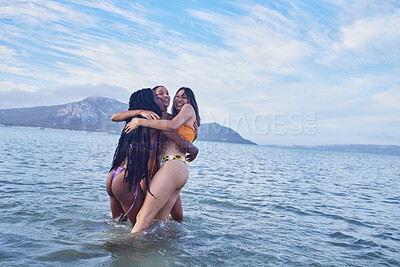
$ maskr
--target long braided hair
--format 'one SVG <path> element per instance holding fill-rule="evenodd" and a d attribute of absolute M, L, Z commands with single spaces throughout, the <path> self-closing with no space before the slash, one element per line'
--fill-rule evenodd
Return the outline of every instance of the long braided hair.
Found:
<path fill-rule="evenodd" d="M 140 126 L 127 134 L 124 129 L 123 129 L 114 154 L 112 165 L 110 171 L 115 169 L 121 165 L 126 159 L 127 165 L 124 177 L 124 182 L 129 182 L 129 193 L 131 190 L 132 186 L 136 186 L 143 179 L 145 179 L 148 191 L 151 193 L 149 189 L 149 175 L 148 164 L 150 156 L 150 128 Z M 129 105 L 129 110 L 136 110 L 140 109 L 145 110 L 151 110 L 161 117 L 162 115 L 161 110 L 154 100 L 154 92 L 149 88 L 144 88 L 133 93 L 130 98 Z M 128 123 L 133 119 L 131 117 L 125 121 Z M 143 117 L 139 115 L 138 117 Z M 156 155 L 156 160 L 158 156 Z"/>

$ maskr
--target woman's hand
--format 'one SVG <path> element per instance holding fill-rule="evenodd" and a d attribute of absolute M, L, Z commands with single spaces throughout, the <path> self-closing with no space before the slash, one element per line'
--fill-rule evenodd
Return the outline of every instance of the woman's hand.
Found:
<path fill-rule="evenodd" d="M 141 110 L 140 113 L 140 115 L 147 119 L 153 120 L 157 119 L 161 119 L 160 118 L 155 112 L 147 110 Z"/>
<path fill-rule="evenodd" d="M 140 119 L 138 118 L 133 118 L 125 127 L 125 132 L 128 133 L 137 128 L 140 126 L 141 126 L 140 123 Z"/>
<path fill-rule="evenodd" d="M 186 156 L 186 160 L 189 162 L 193 161 L 196 158 L 199 151 L 197 147 L 193 146 L 190 146 L 189 149 L 188 154 Z"/>

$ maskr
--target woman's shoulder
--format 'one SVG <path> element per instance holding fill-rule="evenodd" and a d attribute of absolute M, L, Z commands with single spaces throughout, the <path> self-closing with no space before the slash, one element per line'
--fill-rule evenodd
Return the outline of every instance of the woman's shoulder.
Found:
<path fill-rule="evenodd" d="M 182 110 L 185 110 L 189 112 L 193 112 L 193 113 L 195 112 L 193 106 L 189 103 L 187 103 L 182 106 Z"/>
<path fill-rule="evenodd" d="M 193 125 L 193 124 L 196 119 L 196 114 L 194 109 L 192 105 L 190 104 L 185 104 L 182 108 L 181 112 L 183 111 L 184 114 L 183 115 L 185 119 L 185 124 L 189 125 Z"/>

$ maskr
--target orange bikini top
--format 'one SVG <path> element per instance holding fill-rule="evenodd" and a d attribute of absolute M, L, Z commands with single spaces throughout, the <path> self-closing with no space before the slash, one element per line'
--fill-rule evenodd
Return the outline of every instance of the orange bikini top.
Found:
<path fill-rule="evenodd" d="M 195 140 L 197 136 L 197 132 L 191 127 L 185 124 L 183 124 L 179 127 L 178 127 L 176 131 L 182 138 L 191 143 Z"/>

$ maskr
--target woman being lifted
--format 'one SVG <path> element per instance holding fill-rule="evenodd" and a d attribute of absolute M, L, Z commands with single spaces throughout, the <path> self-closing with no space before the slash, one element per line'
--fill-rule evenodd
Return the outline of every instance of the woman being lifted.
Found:
<path fill-rule="evenodd" d="M 170 141 L 167 141 L 162 152 L 162 164 L 160 168 L 153 178 L 150 185 L 150 192 L 147 192 L 144 202 L 136 218 L 136 223 L 132 229 L 132 233 L 138 232 L 147 228 L 154 219 L 163 221 L 167 221 L 169 214 L 179 195 L 180 191 L 186 183 L 189 175 L 185 154 L 180 148 Z M 129 132 L 137 127 L 142 126 L 165 131 L 176 131 L 183 138 L 187 141 L 192 143 L 197 137 L 197 126 L 200 126 L 200 120 L 198 108 L 193 91 L 187 87 L 182 87 L 177 92 L 173 101 L 173 114 L 174 118 L 171 120 L 151 120 L 135 118 L 127 124 L 126 131 Z"/>

